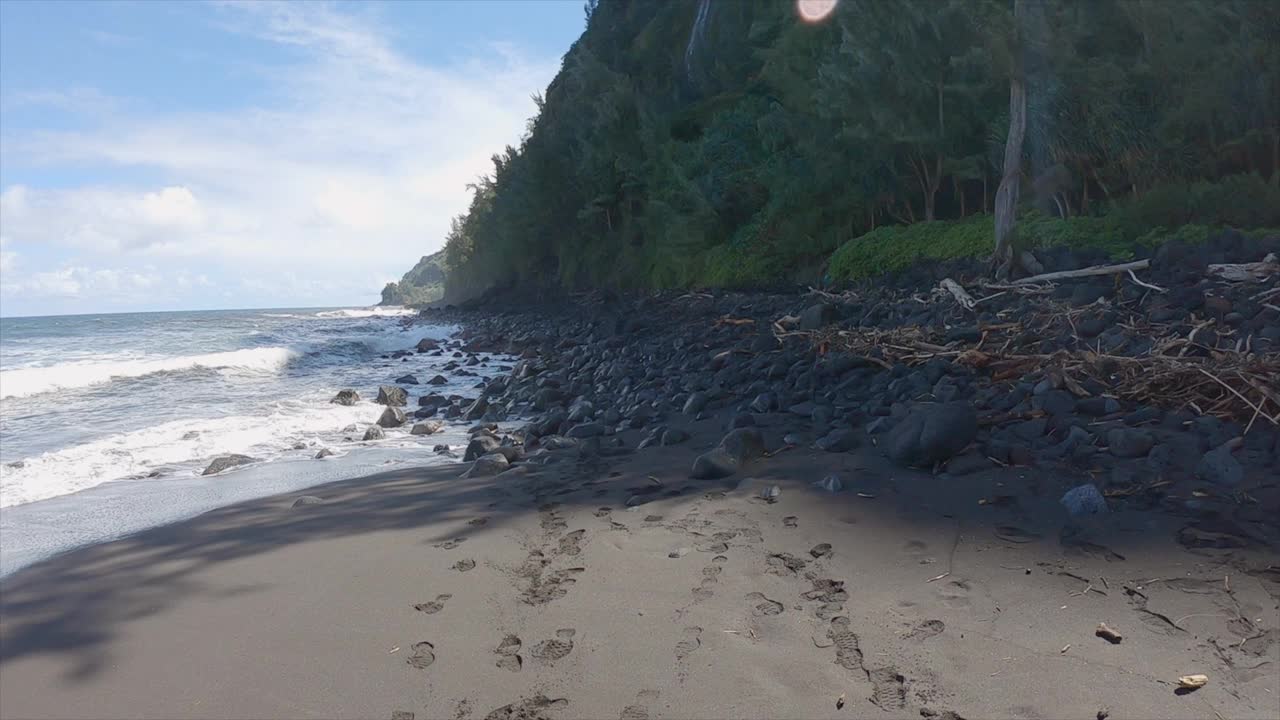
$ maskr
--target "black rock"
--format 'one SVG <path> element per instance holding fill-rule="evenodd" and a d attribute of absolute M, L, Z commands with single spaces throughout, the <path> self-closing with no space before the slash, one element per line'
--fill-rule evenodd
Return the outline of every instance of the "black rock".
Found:
<path fill-rule="evenodd" d="M 606 426 L 601 423 L 595 422 L 590 422 L 573 426 L 564 434 L 568 437 L 579 439 L 583 439 L 593 437 L 598 437 L 604 435 L 606 431 Z"/>
<path fill-rule="evenodd" d="M 418 422 L 411 428 L 410 435 L 431 435 L 439 432 L 444 428 L 444 423 L 439 421 Z"/>
<path fill-rule="evenodd" d="M 472 439 L 469 443 L 465 451 L 463 459 L 469 462 L 481 456 L 492 452 L 500 446 L 500 442 L 498 439 L 488 435 L 481 435 Z"/>
<path fill-rule="evenodd" d="M 360 401 L 360 395 L 353 389 L 344 389 L 339 391 L 331 401 L 331 403 L 346 406 L 351 406 Z"/>
<path fill-rule="evenodd" d="M 331 449 L 327 448 L 322 448 L 314 457 L 314 459 L 322 459 L 331 456 L 335 454 Z"/>
<path fill-rule="evenodd" d="M 815 448 L 828 452 L 846 452 L 858 446 L 858 433 L 849 428 L 836 428 L 814 442 Z"/>
<path fill-rule="evenodd" d="M 836 306 L 826 303 L 818 303 L 807 308 L 799 315 L 799 329 L 804 330 L 815 330 L 836 322 L 838 315 Z"/>
<path fill-rule="evenodd" d="M 402 388 L 395 386 L 380 386 L 376 402 L 380 404 L 391 406 L 406 406 L 408 398 L 407 392 Z"/>
<path fill-rule="evenodd" d="M 398 378 L 394 381 L 398 384 L 416 385 L 420 383 L 415 376 L 411 374 L 407 374 Z"/>
<path fill-rule="evenodd" d="M 907 417 L 890 431 L 886 442 L 889 456 L 900 464 L 912 466 L 928 466 L 948 459 L 962 451 L 977 435 L 977 416 L 972 406 L 962 401 L 943 404 L 918 406 L 909 413 Z"/>
<path fill-rule="evenodd" d="M 685 441 L 689 438 L 689 434 L 684 430 L 677 428 L 667 428 L 661 435 L 661 445 L 668 446 L 679 444 Z"/>
<path fill-rule="evenodd" d="M 1242 465 L 1234 456 L 1229 447 L 1223 446 L 1206 453 L 1202 457 L 1196 468 L 1196 477 L 1219 486 L 1232 487 L 1239 485 L 1244 477 L 1244 470 Z"/>
<path fill-rule="evenodd" d="M 1107 434 L 1108 449 L 1113 456 L 1124 458 L 1134 458 L 1146 456 L 1156 442 L 1153 435 L 1147 431 L 1127 428 L 1117 428 L 1110 430 Z"/>
<path fill-rule="evenodd" d="M 427 385 L 437 386 L 447 384 L 448 380 L 443 375 L 437 374 L 427 381 Z"/>
<path fill-rule="evenodd" d="M 387 407 L 383 412 L 377 421 L 377 425 L 386 428 L 398 427 L 404 424 L 407 420 L 405 412 L 397 407 Z"/>
<path fill-rule="evenodd" d="M 235 467 L 255 462 L 258 462 L 256 458 L 240 454 L 229 454 L 231 455 L 221 456 L 216 458 L 207 466 L 201 475 L 212 475 L 226 470 Z"/>
<path fill-rule="evenodd" d="M 378 425 L 371 425 L 366 431 L 362 439 L 366 441 L 380 440 L 385 438 L 385 433 L 382 427 Z"/>

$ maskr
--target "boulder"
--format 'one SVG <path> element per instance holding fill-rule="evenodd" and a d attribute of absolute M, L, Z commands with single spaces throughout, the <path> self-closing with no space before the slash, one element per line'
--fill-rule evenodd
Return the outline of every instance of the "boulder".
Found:
<path fill-rule="evenodd" d="M 1196 477 L 1219 486 L 1232 487 L 1239 485 L 1244 480 L 1244 470 L 1242 464 L 1234 457 L 1229 446 L 1222 446 L 1204 454 L 1196 467 Z"/>
<path fill-rule="evenodd" d="M 364 441 L 372 441 L 385 439 L 385 433 L 382 427 L 378 425 L 371 425 L 366 431 L 362 439 Z"/>
<path fill-rule="evenodd" d="M 845 452 L 854 449 L 858 444 L 858 437 L 856 432 L 849 428 L 838 428 L 831 431 L 815 442 L 815 448 L 828 452 Z"/>
<path fill-rule="evenodd" d="M 431 421 L 419 422 L 413 425 L 410 432 L 411 435 L 431 435 L 439 432 L 444 428 L 444 423 L 440 421 L 430 420 Z"/>
<path fill-rule="evenodd" d="M 820 303 L 808 307 L 799 315 L 799 329 L 804 330 L 815 330 L 834 323 L 838 318 L 837 308 L 833 305 L 828 303 Z"/>
<path fill-rule="evenodd" d="M 338 391 L 335 397 L 331 399 L 330 403 L 346 406 L 351 406 L 360 401 L 360 397 L 357 391 L 353 389 L 345 389 Z"/>
<path fill-rule="evenodd" d="M 475 459 L 473 466 L 466 472 L 465 477 L 485 477 L 495 475 L 502 472 L 511 466 L 506 456 L 501 453 L 493 452 L 481 456 Z"/>
<path fill-rule="evenodd" d="M 327 448 L 323 448 L 317 452 L 313 459 L 321 459 L 332 456 L 335 454 L 331 449 Z"/>
<path fill-rule="evenodd" d="M 398 427 L 404 424 L 407 420 L 405 412 L 398 407 L 387 407 L 383 412 L 377 421 L 377 425 L 386 428 Z"/>
<path fill-rule="evenodd" d="M 582 439 L 601 436 L 605 434 L 606 429 L 603 424 L 596 422 L 590 422 L 573 426 L 564 434 L 571 438 Z"/>
<path fill-rule="evenodd" d="M 201 475 L 211 475 L 216 474 L 231 468 L 255 462 L 257 462 L 257 459 L 246 455 L 238 454 L 231 454 L 215 458 L 207 467 Z"/>
<path fill-rule="evenodd" d="M 427 381 L 427 385 L 437 386 L 446 384 L 449 381 L 443 375 L 437 374 Z"/>
<path fill-rule="evenodd" d="M 668 446 L 679 444 L 685 441 L 689 438 L 689 433 L 679 428 L 669 428 L 662 432 L 660 440 L 661 445 Z"/>
<path fill-rule="evenodd" d="M 683 407 L 682 412 L 687 415 L 695 415 L 705 409 L 709 401 L 709 398 L 706 393 L 700 391 L 696 391 L 690 394 Z"/>
<path fill-rule="evenodd" d="M 470 421 L 478 420 L 484 417 L 485 413 L 489 408 L 489 403 L 486 397 L 480 397 L 473 402 L 463 413 L 463 419 Z"/>
<path fill-rule="evenodd" d="M 717 447 L 695 459 L 691 471 L 691 477 L 698 479 L 715 479 L 729 476 L 736 472 L 743 463 L 763 455 L 764 447 L 763 437 L 757 429 L 750 427 L 735 429 L 726 434 Z"/>
<path fill-rule="evenodd" d="M 964 401 L 943 404 L 927 405 L 916 407 L 889 432 L 886 444 L 890 458 L 902 465 L 913 466 L 929 466 L 949 459 L 964 450 L 975 438 L 977 430 L 977 418 L 973 407 Z"/>
<path fill-rule="evenodd" d="M 390 406 L 406 406 L 408 397 L 407 392 L 402 388 L 395 386 L 385 386 L 380 386 L 376 401 L 379 404 Z"/>
<path fill-rule="evenodd" d="M 1121 458 L 1134 458 L 1146 456 L 1156 442 L 1153 435 L 1147 431 L 1128 428 L 1116 428 L 1109 431 L 1106 436 L 1109 450 L 1112 455 Z"/>
<path fill-rule="evenodd" d="M 411 374 L 406 374 L 396 379 L 396 384 L 406 385 L 417 385 L 420 383 L 415 376 Z"/>
<path fill-rule="evenodd" d="M 428 352 L 436 349 L 440 346 L 437 340 L 429 338 L 421 338 L 415 347 L 415 350 L 420 353 Z"/>
<path fill-rule="evenodd" d="M 479 435 L 470 441 L 464 453 L 464 461 L 472 461 L 483 455 L 490 453 L 497 449 L 501 442 L 495 437 L 488 435 Z"/>

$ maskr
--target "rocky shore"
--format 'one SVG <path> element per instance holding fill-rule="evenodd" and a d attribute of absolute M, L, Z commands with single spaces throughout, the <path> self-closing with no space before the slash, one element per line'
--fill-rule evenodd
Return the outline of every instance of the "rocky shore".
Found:
<path fill-rule="evenodd" d="M 463 327 L 456 339 L 421 343 L 389 356 L 379 422 L 350 432 L 435 434 L 448 421 L 469 427 L 467 446 L 438 447 L 460 463 L 390 472 L 220 509 L 192 520 L 54 558 L 6 578 L 0 605 L 0 715 L 10 716 L 518 718 L 882 717 L 887 718 L 1269 718 L 1280 693 L 1280 448 L 1277 443 L 1280 275 L 1266 258 L 1279 244 L 1226 235 L 1204 246 L 1167 245 L 1134 270 L 994 287 L 982 285 L 976 265 L 926 267 L 890 282 L 847 290 L 490 299 L 474 307 L 428 310 L 420 321 Z M 474 392 L 440 393 L 433 378 L 403 372 L 424 354 L 452 381 L 475 374 Z M 1045 272 L 1079 269 L 1098 258 L 1049 254 Z M 172 663 L 174 640 L 202 650 L 200 663 Z M 337 394 L 333 402 L 356 402 L 362 388 Z"/>

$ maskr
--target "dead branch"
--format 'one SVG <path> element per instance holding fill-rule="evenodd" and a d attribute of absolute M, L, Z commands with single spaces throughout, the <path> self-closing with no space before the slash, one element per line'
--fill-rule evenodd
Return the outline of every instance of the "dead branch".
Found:
<path fill-rule="evenodd" d="M 1148 259 L 1115 265 L 1099 266 L 1093 266 L 1081 269 L 1046 273 L 1016 280 L 1010 283 L 1015 286 L 1054 281 L 1054 280 L 1114 274 L 1149 268 L 1150 263 Z"/>

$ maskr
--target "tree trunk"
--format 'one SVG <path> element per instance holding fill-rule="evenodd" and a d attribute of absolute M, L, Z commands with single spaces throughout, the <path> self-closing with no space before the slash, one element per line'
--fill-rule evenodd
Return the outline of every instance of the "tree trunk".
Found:
<path fill-rule="evenodd" d="M 958 198 L 960 207 L 960 218 L 963 219 L 966 214 L 965 198 L 962 184 L 960 180 L 957 176 L 953 176 L 953 185 L 954 191 Z"/>
<path fill-rule="evenodd" d="M 982 181 L 983 186 L 982 207 L 982 211 L 984 215 L 988 213 L 988 200 L 989 196 L 988 179 L 984 169 Z"/>
<path fill-rule="evenodd" d="M 1006 278 L 1011 274 L 1016 262 L 1014 252 L 1016 213 L 1018 201 L 1022 148 L 1026 127 L 1026 97 L 1022 63 L 1018 62 L 1010 76 L 1010 98 L 1009 129 L 1004 152 L 1002 178 L 997 191 L 995 203 L 995 248 L 991 263 L 991 269 L 997 278 Z M 1015 0 L 1014 5 L 1015 24 L 1020 28 L 1025 15 L 1024 0 Z"/>
<path fill-rule="evenodd" d="M 1271 135 L 1271 142 L 1272 168 L 1271 181 L 1273 185 L 1280 186 L 1280 133 L 1274 131 Z"/>

